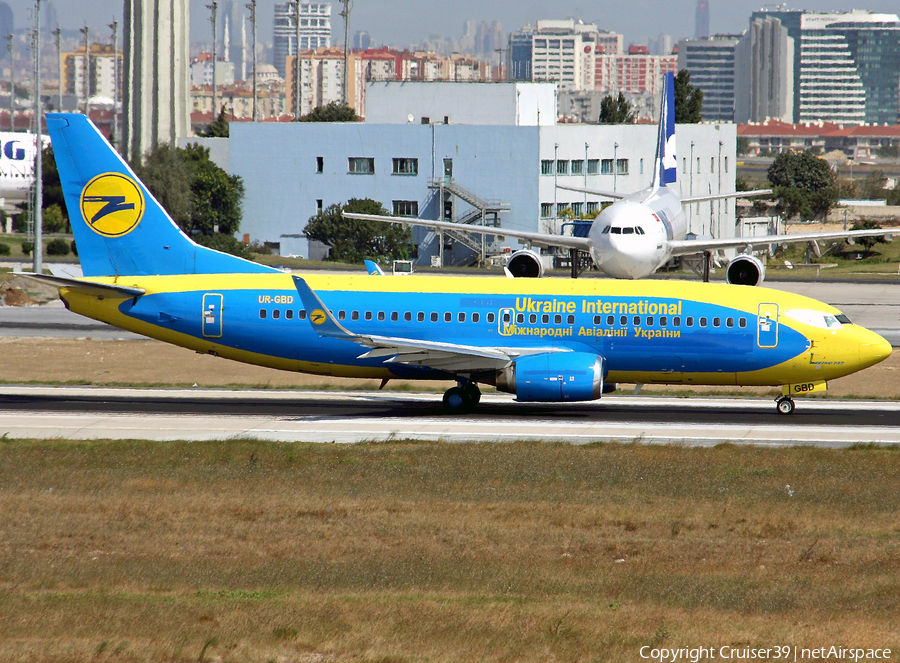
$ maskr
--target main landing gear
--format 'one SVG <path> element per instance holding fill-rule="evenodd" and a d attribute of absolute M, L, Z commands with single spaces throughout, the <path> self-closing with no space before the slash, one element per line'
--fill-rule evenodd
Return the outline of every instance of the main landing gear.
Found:
<path fill-rule="evenodd" d="M 780 414 L 787 415 L 792 414 L 795 408 L 795 404 L 792 398 L 786 396 L 782 396 L 776 400 L 776 404 L 777 410 Z"/>
<path fill-rule="evenodd" d="M 449 413 L 463 413 L 473 411 L 480 401 L 481 393 L 476 383 L 470 381 L 451 388 L 446 391 L 443 397 L 443 405 L 445 410 Z"/>

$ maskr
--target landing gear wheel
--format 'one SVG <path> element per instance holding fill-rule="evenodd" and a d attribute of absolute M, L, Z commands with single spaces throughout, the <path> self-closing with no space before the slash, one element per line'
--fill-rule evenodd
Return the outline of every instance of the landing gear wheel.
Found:
<path fill-rule="evenodd" d="M 792 414 L 795 408 L 795 404 L 793 400 L 789 397 L 782 397 L 776 400 L 776 405 L 777 409 L 780 414 L 787 415 Z"/>
<path fill-rule="evenodd" d="M 481 393 L 476 383 L 471 382 L 462 387 L 469 410 L 475 407 L 480 403 Z"/>
<path fill-rule="evenodd" d="M 453 413 L 460 413 L 465 411 L 468 400 L 464 390 L 459 387 L 452 387 L 446 391 L 443 397 L 443 405 L 446 412 Z"/>

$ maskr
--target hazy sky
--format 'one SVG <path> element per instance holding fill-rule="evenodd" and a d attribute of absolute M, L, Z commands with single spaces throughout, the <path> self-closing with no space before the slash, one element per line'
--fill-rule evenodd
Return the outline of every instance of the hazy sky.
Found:
<path fill-rule="evenodd" d="M 581 0 L 355 0 L 351 6 L 351 34 L 357 30 L 368 30 L 374 42 L 402 46 L 420 41 L 433 34 L 459 38 L 464 20 L 499 20 L 507 33 L 542 18 L 580 18 L 601 28 L 624 33 L 627 42 L 666 33 L 676 38 L 693 36 L 695 0 Z M 114 17 L 121 22 L 124 0 L 52 0 L 62 28 L 77 29 L 86 23 L 100 34 L 110 32 L 106 26 Z M 764 4 L 759 0 L 709 0 L 711 32 L 737 33 L 746 28 L 749 14 Z M 205 7 L 210 0 L 188 0 L 191 8 L 191 41 L 208 41 L 210 33 L 209 12 Z M 274 0 L 257 0 L 260 41 L 271 41 L 271 29 Z M 802 0 L 792 7 L 822 11 L 854 8 L 844 0 Z M 17 28 L 29 26 L 34 0 L 6 0 L 13 9 Z M 896 13 L 900 8 L 897 0 L 861 0 L 855 7 L 877 11 Z M 332 2 L 332 24 L 335 41 L 342 42 L 343 28 L 339 3 Z"/>

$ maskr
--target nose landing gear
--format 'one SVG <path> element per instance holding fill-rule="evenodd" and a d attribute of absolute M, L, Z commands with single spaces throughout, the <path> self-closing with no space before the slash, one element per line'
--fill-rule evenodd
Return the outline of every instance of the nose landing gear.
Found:
<path fill-rule="evenodd" d="M 777 410 L 780 414 L 787 415 L 792 414 L 795 408 L 795 404 L 792 398 L 786 396 L 782 396 L 776 400 L 776 404 Z"/>
<path fill-rule="evenodd" d="M 468 381 L 446 391 L 443 397 L 443 405 L 445 410 L 449 413 L 459 413 L 472 412 L 480 401 L 481 393 L 476 383 Z"/>

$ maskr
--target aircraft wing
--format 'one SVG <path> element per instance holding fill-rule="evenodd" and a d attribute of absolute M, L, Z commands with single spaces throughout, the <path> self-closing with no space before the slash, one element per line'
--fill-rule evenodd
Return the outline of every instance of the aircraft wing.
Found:
<path fill-rule="evenodd" d="M 885 236 L 889 242 L 892 238 L 892 231 L 883 229 L 869 229 L 867 230 L 857 230 L 779 235 L 769 235 L 753 237 L 741 237 L 721 239 L 671 241 L 666 244 L 671 250 L 673 256 L 678 256 L 730 248 L 743 248 L 748 249 L 753 246 L 792 243 L 861 237 Z"/>
<path fill-rule="evenodd" d="M 755 197 L 773 195 L 773 189 L 761 189 L 759 190 L 741 191 L 732 193 L 720 194 L 712 194 L 704 196 L 698 196 L 682 198 L 682 204 L 687 204 L 728 199 L 733 198 Z"/>
<path fill-rule="evenodd" d="M 528 354 L 567 351 L 559 348 L 506 348 L 484 347 L 435 341 L 373 335 L 356 334 L 348 330 L 340 324 L 318 296 L 300 276 L 293 276 L 295 286 L 307 312 L 307 317 L 316 332 L 321 336 L 339 338 L 357 343 L 370 349 L 361 354 L 358 358 L 384 358 L 384 363 L 398 363 L 426 367 L 451 373 L 467 373 L 500 370 L 510 365 L 516 357 Z"/>
<path fill-rule="evenodd" d="M 556 188 L 581 193 L 585 193 L 617 200 L 625 198 L 627 194 L 584 188 L 574 187 L 562 185 L 558 185 Z"/>
<path fill-rule="evenodd" d="M 88 281 L 60 276 L 55 276 L 25 272 L 13 272 L 17 276 L 23 276 L 59 288 L 66 288 L 90 295 L 108 297 L 116 295 L 130 297 L 142 296 L 146 291 L 140 288 Z"/>
<path fill-rule="evenodd" d="M 544 246 L 552 246 L 589 251 L 591 244 L 587 238 L 513 230 L 497 227 L 486 227 L 482 230 L 481 226 L 409 217 L 386 216 L 345 212 L 341 216 L 349 219 L 353 219 L 393 223 L 403 225 L 415 225 L 437 229 L 443 229 L 469 233 L 491 235 L 516 238 L 535 245 Z"/>

